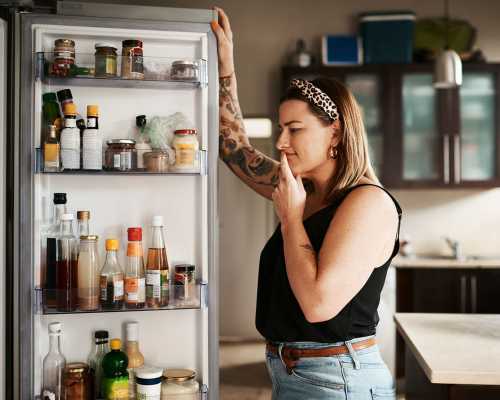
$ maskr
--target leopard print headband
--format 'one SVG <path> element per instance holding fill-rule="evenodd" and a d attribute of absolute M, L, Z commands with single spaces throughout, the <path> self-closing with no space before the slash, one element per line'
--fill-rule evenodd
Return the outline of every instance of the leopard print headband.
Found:
<path fill-rule="evenodd" d="M 315 86 L 309 81 L 300 79 L 293 79 L 290 84 L 290 87 L 294 87 L 300 90 L 301 94 L 311 103 L 323 110 L 332 120 L 333 122 L 339 119 L 339 115 L 336 104 L 332 100 L 328 95 L 321 90 Z"/>

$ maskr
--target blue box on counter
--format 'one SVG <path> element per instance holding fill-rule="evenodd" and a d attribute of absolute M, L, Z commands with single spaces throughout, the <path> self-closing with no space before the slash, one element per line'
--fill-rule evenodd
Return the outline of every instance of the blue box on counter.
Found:
<path fill-rule="evenodd" d="M 413 58 L 413 40 L 415 20 L 416 18 L 414 13 L 409 11 L 395 11 L 391 12 L 376 12 L 364 13 L 359 16 L 361 34 L 363 46 L 363 61 L 367 64 L 392 63 L 411 63 Z"/>
<path fill-rule="evenodd" d="M 322 37 L 322 61 L 323 65 L 347 65 L 358 64 L 361 62 L 359 38 L 357 36 L 349 35 L 326 35 Z"/>

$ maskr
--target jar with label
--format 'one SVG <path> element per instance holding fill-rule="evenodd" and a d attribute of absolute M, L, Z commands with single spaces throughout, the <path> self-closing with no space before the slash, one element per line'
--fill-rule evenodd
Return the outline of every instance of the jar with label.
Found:
<path fill-rule="evenodd" d="M 187 264 L 175 265 L 174 284 L 174 296 L 176 301 L 180 304 L 189 304 L 193 302 L 196 298 L 195 268 L 194 265 Z"/>
<path fill-rule="evenodd" d="M 161 389 L 161 400 L 197 400 L 199 397 L 199 384 L 195 379 L 196 375 L 195 371 L 187 369 L 165 369 L 163 374 L 164 380 Z"/>
<path fill-rule="evenodd" d="M 106 239 L 106 261 L 100 273 L 100 300 L 102 308 L 106 310 L 114 310 L 122 308 L 124 301 L 124 275 L 118 261 L 117 254 L 119 247 L 119 241 L 115 239 Z"/>
<path fill-rule="evenodd" d="M 144 153 L 144 162 L 145 168 L 148 172 L 161 173 L 167 172 L 169 167 L 169 159 L 167 151 L 155 150 L 150 152 Z"/>
<path fill-rule="evenodd" d="M 197 137 L 197 131 L 194 129 L 181 129 L 175 131 L 175 136 L 172 142 L 172 145 L 175 151 L 175 160 L 174 169 L 179 170 L 193 171 L 194 172 L 199 170 L 199 143 Z"/>
<path fill-rule="evenodd" d="M 161 400 L 161 393 L 162 385 L 161 381 L 163 372 L 161 368 L 149 367 L 138 368 L 135 372 L 136 384 L 136 398 L 139 400 Z"/>
<path fill-rule="evenodd" d="M 197 63 L 193 61 L 185 60 L 179 60 L 173 62 L 171 66 L 171 76 L 170 76 L 172 80 L 180 80 L 195 81 L 199 80 L 199 68 Z"/>
<path fill-rule="evenodd" d="M 117 75 L 117 48 L 113 44 L 105 43 L 97 43 L 95 46 L 95 76 L 101 78 L 115 78 Z"/>
<path fill-rule="evenodd" d="M 63 399 L 72 400 L 87 400 L 91 398 L 90 376 L 89 371 L 89 366 L 84 363 L 68 363 L 64 369 L 63 378 Z"/>
<path fill-rule="evenodd" d="M 137 154 L 135 146 L 135 140 L 129 139 L 115 139 L 107 141 L 108 148 L 105 153 L 105 167 L 107 170 L 130 171 L 137 169 Z"/>
<path fill-rule="evenodd" d="M 122 79 L 137 79 L 141 80 L 144 79 L 143 52 L 143 42 L 139 40 L 124 40 L 122 43 L 122 52 L 121 75 Z"/>
<path fill-rule="evenodd" d="M 55 41 L 54 54 L 54 62 L 52 66 L 51 74 L 57 76 L 62 77 L 66 77 L 70 76 L 72 69 L 75 63 L 75 43 L 73 40 L 65 39 L 58 39 Z"/>

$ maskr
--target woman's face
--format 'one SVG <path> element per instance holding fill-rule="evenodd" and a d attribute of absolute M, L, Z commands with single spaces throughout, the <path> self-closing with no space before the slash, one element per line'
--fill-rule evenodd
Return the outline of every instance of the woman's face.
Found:
<path fill-rule="evenodd" d="M 336 121 L 330 125 L 326 125 L 314 114 L 310 110 L 308 103 L 300 100 L 286 100 L 280 105 L 279 112 L 279 124 L 281 132 L 276 145 L 277 149 L 286 155 L 291 169 L 294 176 L 299 175 L 306 178 L 317 169 L 332 161 L 329 155 L 330 147 L 338 144 L 339 138 L 338 131 L 339 123 Z"/>

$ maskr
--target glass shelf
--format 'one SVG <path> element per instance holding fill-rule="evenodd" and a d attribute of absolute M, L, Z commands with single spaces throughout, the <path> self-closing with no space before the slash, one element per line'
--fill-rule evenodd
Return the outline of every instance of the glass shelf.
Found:
<path fill-rule="evenodd" d="M 70 300 L 71 295 L 70 291 L 62 291 L 54 289 L 46 289 L 38 287 L 34 289 L 35 307 L 35 311 L 39 314 L 47 315 L 62 314 L 108 313 L 125 312 L 174 310 L 207 308 L 208 292 L 207 294 L 208 285 L 204 282 L 199 282 L 194 285 L 194 289 L 186 294 L 185 286 L 177 285 L 170 285 L 169 290 L 170 299 L 168 305 L 156 308 L 129 309 L 124 307 L 114 310 L 102 309 L 99 305 L 98 309 L 92 310 L 81 310 L 76 307 L 77 299 L 76 301 L 77 294 L 73 294 L 74 302 Z M 58 298 L 62 298 L 64 303 L 72 305 L 74 310 L 63 308 L 58 308 L 55 304 Z M 180 298 L 183 294 L 186 298 Z"/>
<path fill-rule="evenodd" d="M 129 60 L 127 56 L 116 56 L 116 76 L 102 76 L 96 75 L 96 63 L 94 54 L 75 53 L 74 63 L 70 64 L 64 62 L 54 61 L 54 52 L 36 52 L 35 57 L 36 68 L 35 77 L 48 85 L 67 86 L 87 86 L 108 87 L 165 89 L 166 88 L 188 88 L 207 87 L 207 64 L 205 59 L 178 59 L 163 57 L 152 57 L 146 56 L 142 57 L 144 74 L 144 79 L 134 79 L 121 76 L 122 64 L 124 60 Z M 189 62 L 193 67 L 176 68 L 171 66 L 177 61 Z M 175 74 L 175 70 L 181 71 Z"/>

